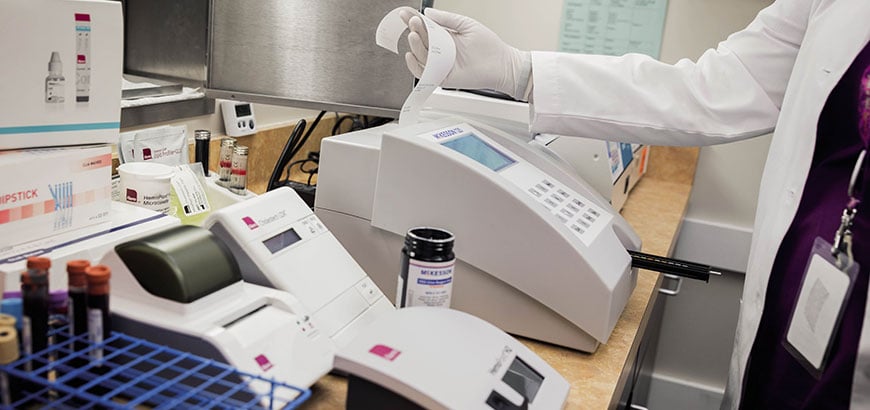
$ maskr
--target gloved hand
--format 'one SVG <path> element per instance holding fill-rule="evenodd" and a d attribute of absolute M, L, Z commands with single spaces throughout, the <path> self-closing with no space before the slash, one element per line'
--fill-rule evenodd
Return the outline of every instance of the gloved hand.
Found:
<path fill-rule="evenodd" d="M 531 81 L 531 56 L 529 52 L 519 50 L 506 44 L 492 31 L 484 25 L 468 17 L 427 7 L 425 15 L 448 31 L 455 42 L 456 50 L 455 64 L 441 86 L 449 88 L 476 89 L 491 89 L 505 93 L 516 99 L 524 100 Z M 409 8 L 400 12 L 400 16 L 410 29 L 408 39 L 411 51 L 405 54 L 406 63 L 409 69 L 417 78 L 421 77 L 427 60 L 428 48 L 428 36 L 425 24 L 414 9 Z"/>

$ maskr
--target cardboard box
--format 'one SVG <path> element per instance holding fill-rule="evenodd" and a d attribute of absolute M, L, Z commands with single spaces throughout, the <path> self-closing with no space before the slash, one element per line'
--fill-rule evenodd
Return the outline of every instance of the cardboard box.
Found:
<path fill-rule="evenodd" d="M 107 1 L 35 0 L 9 0 L 3 2 L 3 11 L 0 15 L 0 55 L 5 57 L 0 69 L 0 150 L 12 149 L 117 142 L 120 123 L 121 82 L 123 65 L 123 21 L 120 2 Z"/>
<path fill-rule="evenodd" d="M 613 208 L 618 211 L 622 209 L 629 193 L 645 173 L 648 160 L 648 146 L 633 144 L 604 141 L 577 137 L 548 136 L 547 147 L 573 167 L 577 171 L 579 176 L 589 183 L 594 189 L 610 202 Z"/>
<path fill-rule="evenodd" d="M 0 172 L 8 176 L 0 180 L 0 253 L 13 246 L 108 221 L 111 198 L 111 147 L 107 145 L 86 147 L 62 148 L 49 148 L 0 152 Z"/>

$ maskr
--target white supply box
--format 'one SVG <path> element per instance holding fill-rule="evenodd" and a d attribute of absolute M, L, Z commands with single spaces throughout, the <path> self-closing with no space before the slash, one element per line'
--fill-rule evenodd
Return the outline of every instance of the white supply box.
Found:
<path fill-rule="evenodd" d="M 50 291 L 67 289 L 68 275 L 66 269 L 66 262 L 76 259 L 86 259 L 95 264 L 111 249 L 117 244 L 181 224 L 179 219 L 154 211 L 121 202 L 112 201 L 109 220 L 104 223 L 16 246 L 0 253 L 0 289 L 7 290 L 19 289 L 20 283 L 20 273 L 26 270 L 26 259 L 30 256 L 42 256 L 50 258 L 52 262 L 49 278 Z"/>
<path fill-rule="evenodd" d="M 615 210 L 620 210 L 627 199 L 629 193 L 646 172 L 648 162 L 649 146 L 562 136 L 546 135 L 536 137 L 539 141 L 570 164 L 601 194 L 608 199 Z"/>
<path fill-rule="evenodd" d="M 13 246 L 108 221 L 111 198 L 111 150 L 108 145 L 90 147 L 70 148 L 53 148 L 0 152 L 0 171 L 9 176 L 0 180 L 0 252 Z"/>
<path fill-rule="evenodd" d="M 18 0 L 3 2 L 3 11 L 0 15 L 0 54 L 7 57 L 0 67 L 0 135 L 0 149 L 7 149 L 117 142 L 120 121 L 121 82 L 123 61 L 123 21 L 120 2 L 52 0 Z"/>

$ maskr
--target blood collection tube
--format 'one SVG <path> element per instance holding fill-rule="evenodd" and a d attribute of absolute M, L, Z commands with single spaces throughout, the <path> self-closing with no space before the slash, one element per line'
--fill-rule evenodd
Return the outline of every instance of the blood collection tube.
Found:
<path fill-rule="evenodd" d="M 75 260 L 67 262 L 68 284 L 68 318 L 70 334 L 76 336 L 87 333 L 88 329 L 87 296 L 87 285 L 86 270 L 90 265 L 89 260 Z M 82 345 L 78 343 L 76 350 Z"/>
<path fill-rule="evenodd" d="M 48 340 L 49 294 L 48 274 L 51 263 L 50 258 L 40 257 L 29 257 L 27 261 L 27 270 L 21 274 L 21 286 L 23 310 L 22 323 L 22 342 L 25 355 L 29 355 L 47 348 Z"/>
<path fill-rule="evenodd" d="M 109 311 L 109 282 L 111 274 L 110 267 L 103 265 L 95 265 L 86 268 L 87 288 L 88 324 L 89 339 L 93 344 L 97 344 L 101 343 L 109 338 L 111 330 Z M 99 363 L 103 358 L 103 353 L 102 349 L 93 349 L 91 352 L 91 360 Z"/>
<path fill-rule="evenodd" d="M 5 325 L 0 327 L 0 365 L 6 365 L 18 359 L 19 355 L 17 331 L 14 326 L 14 317 L 13 319 L 13 325 L 9 326 Z M 12 382 L 11 384 L 9 376 L 5 371 L 0 371 L 0 404 L 5 408 L 11 408 L 11 404 L 20 394 L 18 383 Z"/>

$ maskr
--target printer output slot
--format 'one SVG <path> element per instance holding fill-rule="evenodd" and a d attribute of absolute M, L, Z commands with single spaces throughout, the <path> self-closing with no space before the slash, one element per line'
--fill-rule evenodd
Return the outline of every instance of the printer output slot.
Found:
<path fill-rule="evenodd" d="M 267 303 L 255 308 L 233 319 L 222 325 L 223 329 L 228 329 L 234 325 L 253 315 L 271 305 Z"/>

